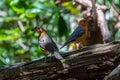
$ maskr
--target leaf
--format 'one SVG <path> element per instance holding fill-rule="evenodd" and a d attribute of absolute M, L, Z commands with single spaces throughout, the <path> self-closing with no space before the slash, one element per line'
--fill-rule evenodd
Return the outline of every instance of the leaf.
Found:
<path fill-rule="evenodd" d="M 59 37 L 65 36 L 66 35 L 67 37 L 68 33 L 68 30 L 67 25 L 65 21 L 62 16 L 60 16 L 58 22 L 58 29 Z"/>
<path fill-rule="evenodd" d="M 20 20 L 19 17 L 7 17 L 3 18 L 4 23 L 5 22 L 8 22 L 13 21 Z"/>
<path fill-rule="evenodd" d="M 40 12 L 40 9 L 32 8 L 34 9 L 30 9 L 26 10 L 26 13 L 25 13 L 28 18 L 34 18 L 37 14 L 38 13 Z"/>
<path fill-rule="evenodd" d="M 19 0 L 13 0 L 10 2 L 10 6 L 17 5 L 19 2 Z"/>
<path fill-rule="evenodd" d="M 109 0 L 106 0 L 105 2 L 106 6 L 109 6 L 110 8 L 111 5 Z"/>
<path fill-rule="evenodd" d="M 7 36 L 9 35 L 0 35 L 0 41 L 13 40 L 20 38 L 20 34 L 17 33 L 15 34 Z"/>
<path fill-rule="evenodd" d="M 79 11 L 74 7 L 73 6 L 71 2 L 66 2 L 61 5 L 63 6 L 73 14 L 77 14 Z M 66 10 L 65 9 L 65 11 L 66 11 Z"/>
<path fill-rule="evenodd" d="M 120 40 L 120 30 L 119 28 L 115 35 L 115 40 Z"/>
<path fill-rule="evenodd" d="M 116 4 L 119 4 L 120 0 L 114 0 L 112 1 Z"/>
<path fill-rule="evenodd" d="M 0 41 L 12 40 L 20 38 L 21 35 L 19 33 L 19 28 L 15 28 L 17 29 L 7 30 L 1 29 L 0 35 L 1 33 L 0 37 Z M 8 35 L 9 35 L 9 36 L 8 37 Z"/>
<path fill-rule="evenodd" d="M 32 13 L 26 13 L 26 16 L 29 18 L 35 18 L 36 14 Z"/>
<path fill-rule="evenodd" d="M 7 64 L 7 63 L 4 58 L 0 56 L 0 66 L 3 66 Z"/>
<path fill-rule="evenodd" d="M 25 52 L 25 50 L 21 49 L 17 49 L 19 50 L 16 50 L 15 54 L 23 55 Z"/>
<path fill-rule="evenodd" d="M 25 8 L 24 7 L 20 8 L 18 8 L 14 6 L 12 6 L 12 9 L 17 12 L 20 13 L 24 13 L 25 12 Z"/>
<path fill-rule="evenodd" d="M 46 9 L 44 10 L 48 9 L 52 9 L 53 7 L 49 5 L 45 5 L 44 3 L 40 3 L 36 2 L 32 5 L 36 8 L 41 9 Z"/>

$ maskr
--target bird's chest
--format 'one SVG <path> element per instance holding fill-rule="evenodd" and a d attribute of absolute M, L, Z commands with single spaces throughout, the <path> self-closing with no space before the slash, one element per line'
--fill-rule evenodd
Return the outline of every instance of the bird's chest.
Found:
<path fill-rule="evenodd" d="M 47 44 L 51 41 L 48 36 L 40 36 L 39 38 L 39 42 L 40 46 L 44 48 Z"/>
<path fill-rule="evenodd" d="M 87 36 L 87 33 L 84 34 L 76 39 L 75 41 L 78 43 L 83 41 L 86 40 Z"/>

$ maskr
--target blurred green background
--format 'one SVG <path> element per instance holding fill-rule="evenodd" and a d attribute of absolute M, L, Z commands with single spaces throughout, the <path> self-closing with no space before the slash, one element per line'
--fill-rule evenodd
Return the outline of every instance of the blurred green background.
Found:
<path fill-rule="evenodd" d="M 77 8 L 78 5 L 74 4 L 73 3 L 72 1 L 66 2 L 59 5 L 57 5 L 55 4 L 55 0 L 0 0 L 0 66 L 17 63 L 18 62 L 27 61 L 25 62 L 30 61 L 42 58 L 44 56 L 43 55 L 39 46 L 37 36 L 38 38 L 38 34 L 33 32 L 32 30 L 35 26 L 40 25 L 42 25 L 47 31 L 53 39 L 57 44 L 58 47 L 60 47 L 61 43 L 67 39 L 69 35 L 73 30 L 74 28 L 70 27 L 76 24 L 74 19 L 77 18 L 82 18 L 80 9 Z M 115 16 L 114 15 L 114 10 L 111 6 L 111 0 L 96 0 L 98 4 L 103 4 L 103 1 L 104 1 L 104 5 L 108 6 L 110 9 L 105 13 L 108 24 L 111 34 L 113 34 L 113 26 L 116 25 L 119 20 L 116 20 Z M 120 0 L 114 0 L 113 3 L 114 3 L 116 7 L 118 12 L 120 13 Z M 120 39 L 120 29 L 117 29 L 116 33 L 112 36 L 115 39 Z"/>

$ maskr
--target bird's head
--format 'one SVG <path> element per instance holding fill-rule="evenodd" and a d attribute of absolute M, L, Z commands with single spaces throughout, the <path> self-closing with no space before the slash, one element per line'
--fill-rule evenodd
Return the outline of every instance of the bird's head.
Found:
<path fill-rule="evenodd" d="M 83 26 L 83 27 L 87 25 L 87 23 L 86 19 L 83 19 L 79 21 L 79 26 Z"/>
<path fill-rule="evenodd" d="M 38 26 L 34 28 L 33 31 L 38 32 L 40 34 L 46 31 L 40 26 Z"/>

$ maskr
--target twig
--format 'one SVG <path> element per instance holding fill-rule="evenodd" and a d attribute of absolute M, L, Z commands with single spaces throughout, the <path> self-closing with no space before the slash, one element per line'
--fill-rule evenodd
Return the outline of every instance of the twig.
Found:
<path fill-rule="evenodd" d="M 119 66 L 115 68 L 109 75 L 105 77 L 105 80 L 119 80 L 120 78 L 119 74 L 120 76 L 120 65 L 117 65 Z"/>
<path fill-rule="evenodd" d="M 94 23 L 94 27 L 97 27 L 98 26 L 97 21 L 97 14 L 96 9 L 95 0 L 91 0 L 92 4 L 93 14 Z"/>
<path fill-rule="evenodd" d="M 18 24 L 22 32 L 26 31 L 25 30 L 23 25 L 21 21 L 18 21 Z"/>
<path fill-rule="evenodd" d="M 118 14 L 119 15 L 120 15 L 119 10 L 118 12 L 117 8 L 114 3 L 113 0 L 111 0 L 111 4 L 114 9 Z"/>

